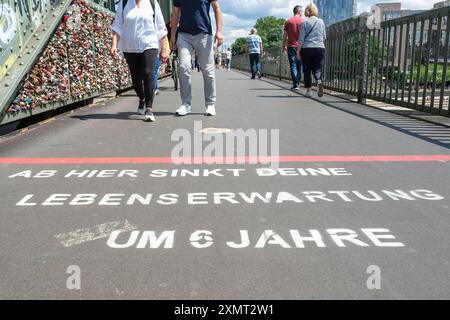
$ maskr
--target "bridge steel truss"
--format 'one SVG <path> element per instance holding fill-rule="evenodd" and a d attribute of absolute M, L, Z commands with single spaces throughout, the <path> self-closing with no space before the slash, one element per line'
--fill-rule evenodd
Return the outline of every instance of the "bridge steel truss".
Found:
<path fill-rule="evenodd" d="M 76 96 L 70 93 L 71 89 L 69 84 L 67 97 L 41 105 L 35 108 L 12 113 L 8 111 L 13 101 L 23 86 L 26 79 L 54 35 L 56 29 L 74 0 L 5 0 L 0 3 L 0 24 L 3 28 L 0 33 L 0 126 L 13 122 L 17 122 L 32 116 L 49 111 L 55 110 L 66 105 L 89 100 L 97 96 L 111 92 L 111 90 L 92 90 L 87 94 Z M 111 17 L 114 13 L 119 0 L 83 0 L 83 2 L 92 7 L 98 12 L 102 12 Z M 171 11 L 173 0 L 159 0 L 165 18 L 169 20 Z M 131 86 L 127 84 L 126 86 L 119 86 L 112 91 L 120 91 Z M 99 65 L 95 68 L 108 68 L 108 65 Z M 67 63 L 67 68 L 70 69 L 71 59 Z M 60 46 L 63 51 L 68 49 L 64 46 Z M 95 65 L 96 54 L 93 57 Z M 101 81 L 97 77 L 94 81 Z"/>

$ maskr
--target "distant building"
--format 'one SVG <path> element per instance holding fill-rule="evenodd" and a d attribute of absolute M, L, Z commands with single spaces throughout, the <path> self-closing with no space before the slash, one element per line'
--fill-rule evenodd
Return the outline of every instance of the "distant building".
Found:
<path fill-rule="evenodd" d="M 348 19 L 356 15 L 356 0 L 314 0 L 314 2 L 318 8 L 319 13 L 319 17 L 323 19 L 326 26 L 329 26 L 337 22 Z"/>
<path fill-rule="evenodd" d="M 434 4 L 433 8 L 436 9 L 445 7 L 450 6 L 450 1 L 448 0 L 446 1 L 442 1 L 435 4 Z"/>
<path fill-rule="evenodd" d="M 367 21 L 367 24 L 370 29 L 380 29 L 383 22 L 408 16 L 418 14 L 426 10 L 416 10 L 402 9 L 401 1 L 396 3 L 379 3 L 371 7 L 371 11 Z M 411 56 L 398 55 L 400 48 L 404 49 L 407 45 L 407 33 L 409 33 L 409 39 L 413 38 L 412 24 L 408 31 L 404 22 L 403 27 L 403 31 L 400 35 L 400 28 L 396 27 L 396 33 L 393 27 L 383 30 L 390 30 L 390 36 L 385 37 L 385 41 L 390 40 L 390 44 L 385 43 L 385 46 L 390 46 L 390 56 L 389 60 L 394 62 L 394 67 L 399 67 L 403 66 L 406 59 L 406 64 L 409 66 L 411 62 Z M 441 32 L 440 37 L 437 33 L 437 21 L 433 20 L 431 27 L 433 31 L 431 48 L 433 49 L 438 41 L 440 47 L 443 48 L 445 41 L 445 32 Z M 425 20 L 423 27 L 423 43 L 427 43 L 427 37 L 430 26 L 430 20 Z M 434 9 L 450 6 L 450 0 L 447 0 L 434 4 Z M 420 27 L 416 32 L 416 43 L 418 43 L 421 36 Z M 447 24 L 446 19 L 442 19 L 441 29 L 445 31 Z M 429 60 L 433 61 L 434 57 Z M 424 53 L 422 57 L 426 57 Z"/>
<path fill-rule="evenodd" d="M 422 12 L 421 10 L 408 10 L 410 9 L 402 10 L 402 5 L 399 1 L 398 3 L 380 3 L 375 5 L 371 7 L 371 15 L 368 20 L 368 26 L 379 28 L 381 23 L 382 22 L 391 20 L 415 14 Z M 445 2 L 450 2 L 449 0 Z"/>

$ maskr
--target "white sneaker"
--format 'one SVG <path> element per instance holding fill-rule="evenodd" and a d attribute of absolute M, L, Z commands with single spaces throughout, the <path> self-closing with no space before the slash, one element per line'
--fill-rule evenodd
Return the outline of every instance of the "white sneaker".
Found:
<path fill-rule="evenodd" d="M 313 89 L 307 89 L 306 93 L 306 97 L 311 98 L 313 97 L 312 90 Z"/>
<path fill-rule="evenodd" d="M 192 112 L 191 106 L 186 104 L 184 104 L 176 110 L 176 114 L 180 116 L 184 116 Z"/>
<path fill-rule="evenodd" d="M 145 113 L 145 101 L 140 101 L 139 104 L 137 111 L 138 115 L 144 115 Z"/>
<path fill-rule="evenodd" d="M 160 90 L 159 89 L 155 89 L 154 92 L 154 94 L 155 96 L 160 94 Z"/>
<path fill-rule="evenodd" d="M 215 105 L 208 105 L 206 111 L 205 115 L 206 114 L 208 116 L 215 116 L 216 114 Z"/>
<path fill-rule="evenodd" d="M 144 122 L 155 122 L 156 120 L 153 113 L 151 112 L 146 112 L 145 115 Z"/>
<path fill-rule="evenodd" d="M 324 90 L 322 82 L 319 80 L 317 84 L 318 84 L 318 97 L 323 97 L 324 93 Z"/>

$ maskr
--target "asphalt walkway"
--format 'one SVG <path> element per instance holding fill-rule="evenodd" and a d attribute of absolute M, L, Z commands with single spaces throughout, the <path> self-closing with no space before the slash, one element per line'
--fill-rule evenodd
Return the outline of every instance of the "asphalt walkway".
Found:
<path fill-rule="evenodd" d="M 174 113 L 180 102 L 170 79 L 164 81 L 155 106 L 157 123 L 145 123 L 135 114 L 136 96 L 130 91 L 120 97 L 60 116 L 21 134 L 0 138 L 0 219 L 0 298 L 88 298 L 198 299 L 403 298 L 450 298 L 450 238 L 450 128 L 440 126 L 348 102 L 332 96 L 313 101 L 288 90 L 289 84 L 272 80 L 250 80 L 246 74 L 218 70 L 217 117 L 205 117 L 200 74 L 194 74 L 195 95 L 192 115 L 175 118 Z M 238 129 L 259 133 L 278 128 L 280 164 L 271 168 L 263 164 L 172 164 L 171 155 L 177 142 L 171 140 L 172 135 L 197 135 L 201 132 L 220 132 L 224 137 Z M 81 273 L 81 290 L 67 289 L 69 266 L 78 266 Z"/>

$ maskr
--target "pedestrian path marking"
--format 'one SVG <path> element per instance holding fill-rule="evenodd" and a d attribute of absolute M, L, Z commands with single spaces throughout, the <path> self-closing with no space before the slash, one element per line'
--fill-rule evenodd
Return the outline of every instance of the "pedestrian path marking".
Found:
<path fill-rule="evenodd" d="M 183 158 L 161 157 L 68 157 L 44 158 L 38 157 L 0 158 L 0 164 L 20 165 L 25 164 L 32 165 L 47 164 L 174 164 L 178 163 L 189 164 L 205 164 L 209 163 L 222 164 L 249 164 L 275 162 L 286 163 L 317 162 L 414 162 L 446 162 L 450 161 L 450 154 L 448 155 L 303 155 L 255 157 L 203 157 Z"/>
<path fill-rule="evenodd" d="M 81 244 L 87 242 L 96 240 L 107 237 L 114 231 L 118 231 L 122 232 L 135 230 L 137 227 L 129 223 L 127 219 L 124 221 L 118 221 L 110 222 L 102 224 L 88 228 L 84 228 L 68 232 L 55 235 L 54 237 L 60 240 L 64 247 L 69 247 Z"/>

